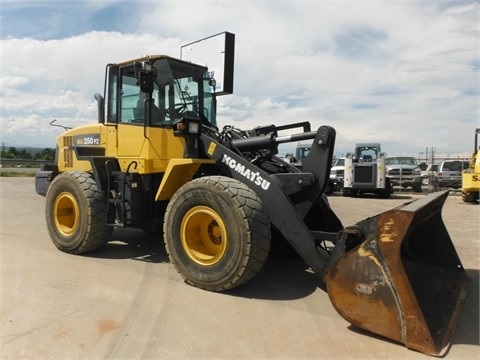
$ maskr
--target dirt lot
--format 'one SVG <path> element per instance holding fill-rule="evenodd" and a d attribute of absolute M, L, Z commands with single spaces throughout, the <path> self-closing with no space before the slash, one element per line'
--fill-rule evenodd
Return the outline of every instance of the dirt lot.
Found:
<path fill-rule="evenodd" d="M 74 256 L 57 251 L 49 239 L 44 221 L 44 199 L 34 192 L 34 178 L 0 178 L 1 229 L 0 248 L 1 274 L 0 359 L 166 359 L 233 358 L 256 359 L 276 358 L 367 359 L 427 359 L 431 357 L 407 349 L 403 346 L 353 328 L 337 314 L 315 276 L 299 260 L 271 257 L 259 275 L 243 287 L 225 294 L 210 293 L 185 285 L 168 260 L 160 238 L 131 230 L 114 232 L 113 241 L 103 250 L 88 256 Z M 479 333 L 480 206 L 464 204 L 458 196 L 449 196 L 443 210 L 444 220 L 465 268 L 472 279 L 472 285 L 447 358 L 456 359 L 480 358 Z M 351 225 L 360 220 L 421 196 L 403 193 L 390 199 L 330 197 L 331 205 L 345 225 Z"/>

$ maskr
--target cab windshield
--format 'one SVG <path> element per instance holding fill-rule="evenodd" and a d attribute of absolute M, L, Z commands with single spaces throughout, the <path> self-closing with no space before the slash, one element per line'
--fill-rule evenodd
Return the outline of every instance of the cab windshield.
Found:
<path fill-rule="evenodd" d="M 178 119 L 185 117 L 198 118 L 208 122 L 212 126 L 216 127 L 215 99 L 205 68 L 169 58 L 160 58 L 153 61 L 152 66 L 154 75 L 153 82 L 153 91 L 149 100 L 148 94 L 140 90 L 138 78 L 138 64 L 129 64 L 118 69 L 113 68 L 109 78 L 111 91 L 110 96 L 112 106 L 109 110 L 109 121 L 115 121 L 126 123 L 144 125 L 145 116 L 149 115 L 149 126 L 165 126 L 171 125 Z M 119 93 L 120 97 L 117 116 L 116 109 L 113 105 Z"/>
<path fill-rule="evenodd" d="M 216 126 L 216 122 L 214 100 L 205 69 L 186 63 L 173 61 L 172 59 L 157 59 L 153 65 L 157 72 L 157 76 L 154 79 L 154 90 L 152 97 L 155 104 L 157 104 L 160 114 L 165 114 L 160 120 L 160 122 L 170 122 L 182 117 L 189 117 L 200 118 L 208 121 L 211 125 Z"/>

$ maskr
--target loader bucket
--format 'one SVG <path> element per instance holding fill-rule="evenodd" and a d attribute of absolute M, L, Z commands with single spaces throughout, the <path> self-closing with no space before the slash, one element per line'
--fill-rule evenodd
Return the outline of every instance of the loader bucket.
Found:
<path fill-rule="evenodd" d="M 361 243 L 331 262 L 325 273 L 325 281 L 330 299 L 337 312 L 353 325 L 401 343 L 407 347 L 429 355 L 442 356 L 447 352 L 468 290 L 469 281 L 441 217 L 441 210 L 448 195 L 448 191 L 430 194 L 419 200 L 401 206 L 362 221 L 356 225 L 363 235 Z"/>

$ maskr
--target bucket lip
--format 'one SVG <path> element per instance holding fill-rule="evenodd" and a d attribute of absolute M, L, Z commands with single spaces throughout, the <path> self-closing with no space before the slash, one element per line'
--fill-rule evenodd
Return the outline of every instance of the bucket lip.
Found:
<path fill-rule="evenodd" d="M 433 192 L 426 195 L 422 198 L 407 203 L 396 208 L 405 211 L 410 211 L 414 212 L 419 210 L 419 209 L 424 207 L 437 199 L 444 198 L 440 200 L 442 205 L 448 196 L 450 190 L 441 190 L 443 191 Z"/>

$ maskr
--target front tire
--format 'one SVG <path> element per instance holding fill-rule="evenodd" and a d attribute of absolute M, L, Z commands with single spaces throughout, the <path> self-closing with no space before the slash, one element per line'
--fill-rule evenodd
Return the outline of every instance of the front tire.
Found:
<path fill-rule="evenodd" d="M 181 187 L 170 200 L 165 216 L 164 227 L 164 240 L 170 260 L 188 284 L 210 291 L 222 291 L 238 287 L 255 276 L 262 267 L 268 256 L 271 238 L 269 221 L 263 210 L 262 204 L 256 193 L 243 183 L 231 178 L 219 176 L 209 176 L 193 180 Z"/>
<path fill-rule="evenodd" d="M 59 174 L 51 183 L 46 196 L 46 220 L 51 239 L 55 246 L 60 250 L 68 253 L 77 254 L 85 253 L 99 249 L 109 241 L 113 228 L 106 226 L 106 211 L 107 201 L 103 192 L 99 191 L 96 183 L 91 174 L 84 171 L 74 171 Z"/>

